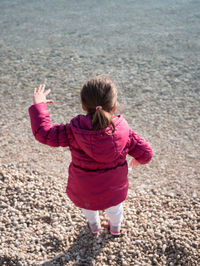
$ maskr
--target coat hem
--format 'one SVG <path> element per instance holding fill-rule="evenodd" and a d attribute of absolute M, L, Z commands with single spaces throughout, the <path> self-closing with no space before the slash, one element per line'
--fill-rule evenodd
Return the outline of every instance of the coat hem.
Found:
<path fill-rule="evenodd" d="M 90 207 L 86 208 L 88 207 L 84 205 L 77 201 L 72 198 L 74 197 L 71 197 L 70 193 L 66 191 L 66 193 L 69 198 L 74 204 L 76 206 L 80 208 L 86 209 L 89 210 L 93 210 L 95 211 L 100 210 L 98 211 L 104 210 L 111 207 L 115 206 L 121 203 L 126 200 L 128 192 L 127 194 L 126 192 L 126 196 L 117 201 L 115 201 L 111 203 L 109 203 L 106 205 L 100 206 L 102 205 L 97 206 L 96 204 L 96 208 L 94 205 Z"/>

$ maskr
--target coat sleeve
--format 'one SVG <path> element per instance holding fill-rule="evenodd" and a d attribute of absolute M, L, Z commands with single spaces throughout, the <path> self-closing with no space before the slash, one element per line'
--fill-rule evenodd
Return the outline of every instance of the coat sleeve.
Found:
<path fill-rule="evenodd" d="M 44 103 L 38 103 L 40 104 L 36 104 L 32 105 L 29 109 L 29 112 L 31 123 L 32 130 L 33 134 L 38 141 L 49 146 L 54 147 L 58 147 L 60 146 L 65 147 L 69 146 L 70 130 L 70 126 L 69 124 L 63 125 L 65 124 L 56 125 L 58 124 L 52 124 L 49 116 L 49 112 L 46 104 Z"/>
<path fill-rule="evenodd" d="M 129 149 L 128 154 L 133 157 L 141 164 L 145 164 L 149 162 L 152 158 L 153 154 L 153 151 L 151 147 L 145 140 L 132 130 L 130 129 L 129 135 L 130 141 Z"/>

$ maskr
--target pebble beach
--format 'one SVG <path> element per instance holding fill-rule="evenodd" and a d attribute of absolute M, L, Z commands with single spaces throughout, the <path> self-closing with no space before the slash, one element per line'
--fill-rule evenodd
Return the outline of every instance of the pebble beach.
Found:
<path fill-rule="evenodd" d="M 200 119 L 200 27 L 200 2 L 195 0 L 139 1 L 123 0 L 99 1 L 66 1 L 62 0 L 56 3 L 50 0 L 40 1 L 14 1 L 2 0 L 0 6 L 0 148 L 0 265 L 35 265 L 39 266 L 68 265 L 120 265 L 125 266 L 172 265 L 200 265 Z M 150 143 L 154 151 L 154 157 L 150 163 L 135 169 L 129 168 L 129 193 L 124 205 L 124 219 L 120 237 L 114 237 L 108 232 L 107 219 L 104 212 L 100 211 L 103 230 L 97 236 L 91 233 L 79 208 L 75 207 L 65 193 L 71 152 L 66 148 L 51 148 L 36 142 L 31 131 L 28 109 L 32 102 L 32 91 L 37 85 L 45 83 L 51 90 L 50 98 L 56 102 L 49 106 L 52 123 L 67 123 L 75 116 L 82 112 L 79 95 L 82 85 L 88 78 L 103 73 L 109 74 L 118 86 L 118 107 L 117 114 L 123 114 L 132 128 Z"/>

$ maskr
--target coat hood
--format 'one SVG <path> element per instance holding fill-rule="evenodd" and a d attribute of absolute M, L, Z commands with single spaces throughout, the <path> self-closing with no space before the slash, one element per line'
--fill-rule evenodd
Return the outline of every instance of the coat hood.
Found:
<path fill-rule="evenodd" d="M 112 132 L 112 128 L 110 125 L 108 128 L 95 131 L 92 128 L 91 120 L 89 115 L 79 115 L 72 119 L 70 124 L 73 135 L 77 143 L 84 152 L 90 157 L 94 160 L 101 163 L 106 163 L 114 161 L 119 157 L 121 153 L 124 149 L 127 143 L 127 139 L 129 135 L 129 128 L 127 123 L 125 119 L 121 115 L 113 117 L 113 121 L 115 125 L 115 131 L 113 135 L 107 135 Z"/>

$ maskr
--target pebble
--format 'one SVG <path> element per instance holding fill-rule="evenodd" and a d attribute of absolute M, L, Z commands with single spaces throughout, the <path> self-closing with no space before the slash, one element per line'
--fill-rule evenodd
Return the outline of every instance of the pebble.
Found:
<path fill-rule="evenodd" d="M 167 247 L 167 245 L 165 243 L 162 247 L 162 251 L 164 254 Z"/>

